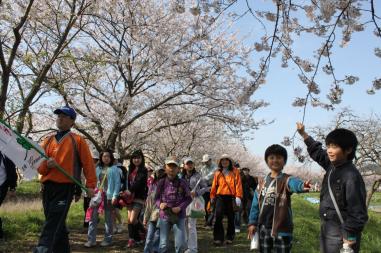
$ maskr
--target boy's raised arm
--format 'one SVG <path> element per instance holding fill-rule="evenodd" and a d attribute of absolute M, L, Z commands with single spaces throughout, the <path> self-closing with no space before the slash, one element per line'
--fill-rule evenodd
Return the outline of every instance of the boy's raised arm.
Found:
<path fill-rule="evenodd" d="M 315 161 L 326 170 L 328 169 L 331 164 L 326 151 L 322 148 L 322 144 L 320 142 L 316 141 L 305 132 L 305 128 L 303 124 L 299 122 L 297 124 L 297 129 L 298 133 L 302 136 L 307 147 L 307 150 L 311 158 Z"/>

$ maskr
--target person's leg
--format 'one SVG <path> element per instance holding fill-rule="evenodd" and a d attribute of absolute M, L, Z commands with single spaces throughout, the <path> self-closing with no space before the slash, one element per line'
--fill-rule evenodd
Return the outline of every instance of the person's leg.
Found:
<path fill-rule="evenodd" d="M 222 221 L 223 220 L 224 210 L 224 203 L 222 198 L 218 196 L 217 198 L 216 196 L 215 213 L 215 222 L 213 232 L 214 241 L 217 242 L 215 241 L 223 242 L 224 240 L 224 229 Z"/>
<path fill-rule="evenodd" d="M 5 198 L 7 193 L 8 188 L 8 184 L 7 186 L 5 183 L 0 186 L 0 207 Z M 0 239 L 4 238 L 4 234 L 3 229 L 1 217 L 0 218 Z"/>
<path fill-rule="evenodd" d="M 273 245 L 273 239 L 271 235 L 271 229 L 267 229 L 263 226 L 260 226 L 259 229 L 259 252 L 264 253 L 272 253 Z"/>
<path fill-rule="evenodd" d="M 155 225 L 154 223 L 155 229 L 155 230 L 153 242 L 153 252 L 159 252 L 160 236 L 160 230 L 157 223 Z"/>
<path fill-rule="evenodd" d="M 173 225 L 173 229 L 175 242 L 175 252 L 178 253 L 183 253 L 183 252 L 186 248 L 186 241 L 185 228 L 186 230 L 185 223 L 185 218 L 179 218 L 177 224 Z"/>
<path fill-rule="evenodd" d="M 209 224 L 208 222 L 209 214 L 207 209 L 208 203 L 210 200 L 210 192 L 206 192 L 201 196 L 204 198 L 205 204 L 204 208 L 205 210 L 205 226 L 211 226 L 210 222 Z"/>
<path fill-rule="evenodd" d="M 197 223 L 197 219 L 193 218 L 188 218 L 188 249 L 189 253 L 196 253 L 198 252 L 197 237 L 197 229 L 196 227 Z"/>
<path fill-rule="evenodd" d="M 232 198 L 225 198 L 224 201 L 225 211 L 227 215 L 228 222 L 227 227 L 227 232 L 226 236 L 227 240 L 232 241 L 234 240 L 235 236 L 235 222 L 234 224 L 235 213 L 233 209 L 233 207 Z"/>
<path fill-rule="evenodd" d="M 321 224 L 320 243 L 320 251 L 324 253 L 339 252 L 339 251 L 343 244 L 342 237 L 342 233 L 340 227 L 341 227 L 340 223 L 337 222 L 333 220 L 321 220 Z"/>
<path fill-rule="evenodd" d="M 168 234 L 170 229 L 170 225 L 167 220 L 161 220 L 160 218 L 159 222 L 160 234 L 159 253 L 167 253 L 168 251 Z"/>
<path fill-rule="evenodd" d="M 112 241 L 113 229 L 113 225 L 112 212 L 112 208 L 111 201 L 107 200 L 107 198 L 105 195 L 104 204 L 105 223 L 105 231 L 104 238 L 104 242 L 109 243 L 113 242 Z"/>
<path fill-rule="evenodd" d="M 94 244 L 96 243 L 96 239 L 98 220 L 98 207 L 93 207 L 92 213 L 91 214 L 91 218 L 89 222 L 88 231 L 87 238 L 88 236 L 88 242 L 92 243 L 90 244 Z"/>
<path fill-rule="evenodd" d="M 241 211 L 238 211 L 234 212 L 234 222 L 235 230 L 238 234 L 240 232 L 241 222 Z"/>
<path fill-rule="evenodd" d="M 275 253 L 289 253 L 291 252 L 292 242 L 292 237 L 290 236 L 279 236 L 274 238 L 274 249 Z"/>
<path fill-rule="evenodd" d="M 141 241 L 141 237 L 139 231 L 141 227 L 140 228 L 139 220 L 138 220 L 141 209 L 141 205 L 136 205 L 138 204 L 134 205 L 133 204 L 133 208 L 128 218 L 129 218 L 129 222 L 131 225 L 132 231 L 131 235 L 133 240 L 138 243 L 142 242 Z"/>
<path fill-rule="evenodd" d="M 39 240 L 38 245 L 36 248 L 35 252 L 44 252 L 46 249 L 55 251 L 56 250 L 53 246 L 60 240 L 60 244 L 69 245 L 68 239 L 67 232 L 65 225 L 65 221 L 70 207 L 71 202 L 73 198 L 73 194 L 74 186 L 69 184 L 64 184 L 48 183 L 45 184 L 43 196 L 44 213 L 46 217 Z"/>
<path fill-rule="evenodd" d="M 146 241 L 145 242 L 144 253 L 151 253 L 153 249 L 153 245 L 155 233 L 155 224 L 152 222 L 148 222 L 147 231 Z"/>

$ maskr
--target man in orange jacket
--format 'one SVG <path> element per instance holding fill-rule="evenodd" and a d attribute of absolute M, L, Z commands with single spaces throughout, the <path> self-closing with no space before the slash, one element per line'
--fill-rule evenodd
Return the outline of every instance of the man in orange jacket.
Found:
<path fill-rule="evenodd" d="M 55 135 L 52 135 L 45 139 L 42 145 L 46 154 L 50 159 L 42 163 L 38 170 L 41 175 L 44 214 L 45 216 L 45 222 L 39 239 L 38 246 L 34 249 L 34 253 L 56 253 L 60 252 L 65 253 L 69 253 L 70 249 L 66 219 L 73 197 L 78 195 L 78 189 L 73 182 L 56 168 L 57 164 L 61 166 L 67 173 L 80 181 L 82 170 L 86 179 L 86 186 L 90 197 L 94 196 L 94 190 L 97 181 L 95 171 L 95 167 L 90 150 L 84 138 L 70 131 L 76 118 L 76 111 L 67 105 L 54 111 L 57 116 L 56 123 L 58 131 Z M 80 199 L 76 197 L 76 200 Z"/>

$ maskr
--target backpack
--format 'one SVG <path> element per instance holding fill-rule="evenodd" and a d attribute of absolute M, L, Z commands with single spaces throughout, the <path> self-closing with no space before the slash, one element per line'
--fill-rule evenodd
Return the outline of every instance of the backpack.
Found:
<path fill-rule="evenodd" d="M 121 165 L 117 165 L 117 169 L 118 167 L 120 171 L 120 191 L 124 192 L 127 188 L 127 170 L 125 166 Z"/>

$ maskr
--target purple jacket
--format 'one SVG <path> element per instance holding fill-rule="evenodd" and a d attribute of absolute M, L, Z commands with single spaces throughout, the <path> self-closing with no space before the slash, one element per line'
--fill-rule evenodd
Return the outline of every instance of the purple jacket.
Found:
<path fill-rule="evenodd" d="M 179 214 L 179 218 L 185 218 L 186 214 L 186 210 L 187 206 L 191 203 L 192 199 L 190 193 L 189 187 L 186 181 L 177 177 L 171 181 L 168 177 L 162 179 L 158 182 L 155 200 L 157 207 L 160 208 L 160 203 L 167 203 L 167 206 L 171 208 L 180 206 L 181 210 Z M 160 209 L 160 218 L 165 220 L 168 218 L 164 211 Z"/>

